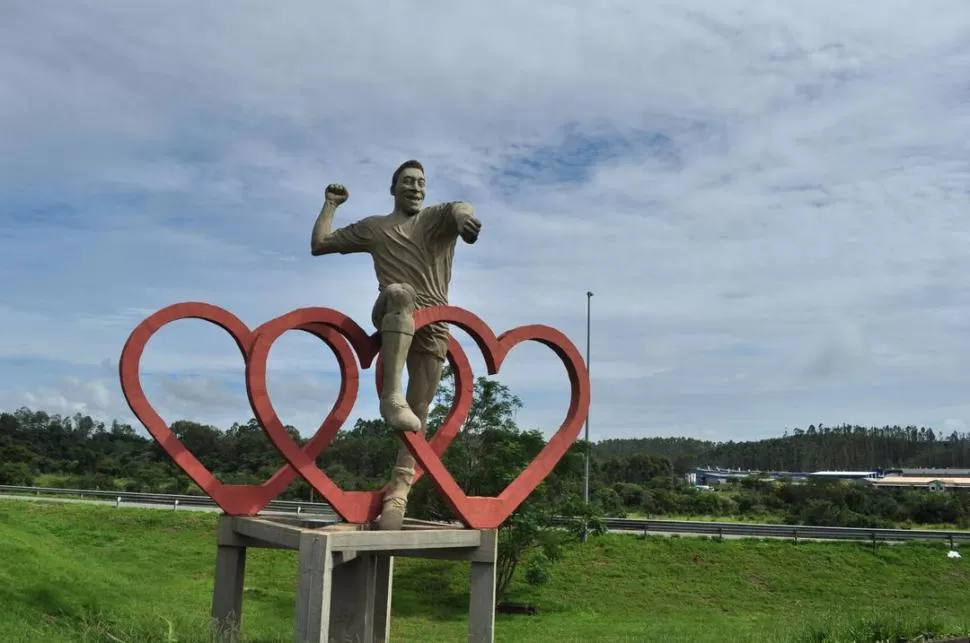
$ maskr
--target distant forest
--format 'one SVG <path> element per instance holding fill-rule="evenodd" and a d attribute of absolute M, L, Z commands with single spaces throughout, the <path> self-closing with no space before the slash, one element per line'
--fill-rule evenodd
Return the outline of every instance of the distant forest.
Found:
<path fill-rule="evenodd" d="M 970 433 L 952 432 L 945 437 L 926 427 L 901 426 L 870 427 L 843 425 L 835 427 L 810 425 L 806 430 L 796 428 L 780 437 L 755 441 L 739 441 L 715 442 L 679 437 L 659 437 L 624 439 L 609 439 L 593 444 L 593 452 L 599 459 L 644 454 L 668 459 L 676 472 L 683 473 L 696 465 L 758 471 L 810 472 L 820 470 L 864 470 L 899 467 L 926 468 L 970 468 Z"/>
<path fill-rule="evenodd" d="M 643 484 L 654 476 L 679 476 L 697 465 L 758 471 L 864 470 L 895 467 L 970 468 L 970 433 L 953 432 L 944 437 L 927 428 L 889 426 L 877 428 L 845 425 L 834 427 L 812 425 L 806 430 L 796 429 L 776 438 L 753 441 L 714 442 L 681 437 L 658 437 L 605 440 L 591 444 L 594 476 L 605 483 L 628 482 Z M 71 418 L 23 408 L 0 414 L 0 484 L 33 484 L 39 477 L 72 486 L 83 481 L 92 487 L 122 486 L 130 490 L 186 489 L 188 484 L 150 437 L 121 422 L 107 424 L 77 413 Z M 173 431 L 223 480 L 242 483 L 258 480 L 283 462 L 253 419 L 225 430 L 184 420 L 173 423 Z M 379 421 L 360 419 L 352 429 L 344 430 L 319 461 L 336 478 L 345 478 L 345 483 L 366 486 L 382 476 L 396 449 L 395 437 Z M 296 429 L 290 427 L 291 435 L 298 437 Z"/>
<path fill-rule="evenodd" d="M 900 467 L 970 468 L 970 434 L 953 432 L 944 437 L 930 429 L 911 427 L 844 427 L 809 426 L 771 439 L 746 442 L 713 442 L 674 437 L 605 440 L 591 445 L 590 490 L 593 503 L 604 515 L 705 516 L 732 516 L 743 519 L 848 526 L 885 526 L 929 523 L 970 525 L 970 493 L 933 494 L 928 492 L 875 489 L 859 485 L 815 483 L 774 485 L 750 478 L 711 493 L 689 488 L 682 474 L 699 465 L 759 471 L 863 470 Z M 82 414 L 66 417 L 24 408 L 0 414 L 0 484 L 153 492 L 199 493 L 189 479 L 179 471 L 151 438 L 120 422 L 102 423 Z M 542 445 L 541 433 L 520 430 L 513 421 L 516 398 L 487 395 L 478 400 L 465 432 L 448 451 L 445 462 L 462 485 L 489 495 L 517 472 Z M 262 482 L 284 462 L 253 419 L 221 429 L 185 420 L 172 423 L 173 432 L 224 482 L 245 484 Z M 383 485 L 400 442 L 381 420 L 358 419 L 354 426 L 342 431 L 318 461 L 340 487 L 376 490 Z M 582 487 L 582 443 L 577 443 L 557 469 L 543 493 L 545 498 L 575 501 Z M 312 499 L 310 487 L 299 479 L 281 497 L 296 499 Z M 444 417 L 448 404 L 438 404 L 431 417 Z"/>

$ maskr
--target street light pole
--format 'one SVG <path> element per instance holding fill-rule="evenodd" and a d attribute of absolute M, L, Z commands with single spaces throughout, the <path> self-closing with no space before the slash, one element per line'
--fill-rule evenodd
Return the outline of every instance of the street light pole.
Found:
<path fill-rule="evenodd" d="M 589 422 L 589 410 L 587 410 L 584 433 L 585 447 L 584 478 L 584 484 L 583 497 L 585 505 L 589 505 L 589 485 L 590 463 Z M 589 376 L 590 368 L 591 307 L 591 299 L 594 293 L 587 290 L 587 317 L 586 340 L 586 366 L 587 376 Z M 588 529 L 584 528 L 583 537 L 583 542 L 586 542 L 588 535 Z"/>

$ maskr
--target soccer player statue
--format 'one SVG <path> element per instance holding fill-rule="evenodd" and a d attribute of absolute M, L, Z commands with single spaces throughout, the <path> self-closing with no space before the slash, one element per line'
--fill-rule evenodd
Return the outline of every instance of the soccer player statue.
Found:
<path fill-rule="evenodd" d="M 314 256 L 365 252 L 371 254 L 379 286 L 379 293 L 372 312 L 372 321 L 380 333 L 384 366 L 380 407 L 381 416 L 392 429 L 400 431 L 424 432 L 431 403 L 435 396 L 446 358 L 449 333 L 448 325 L 441 321 L 414 331 L 413 313 L 416 309 L 447 304 L 456 242 L 459 237 L 469 244 L 476 242 L 482 226 L 470 205 L 461 201 L 423 207 L 426 185 L 423 166 L 417 160 L 409 160 L 396 169 L 391 179 L 390 192 L 394 199 L 394 208 L 390 214 L 370 216 L 336 230 L 331 228 L 337 208 L 349 199 L 349 192 L 343 185 L 331 184 L 325 189 L 325 202 L 312 229 L 311 252 Z M 402 444 L 386 490 L 378 525 L 381 530 L 401 529 L 415 468 L 415 459 Z M 408 369 L 409 383 L 405 394 L 402 383 L 405 365 Z"/>

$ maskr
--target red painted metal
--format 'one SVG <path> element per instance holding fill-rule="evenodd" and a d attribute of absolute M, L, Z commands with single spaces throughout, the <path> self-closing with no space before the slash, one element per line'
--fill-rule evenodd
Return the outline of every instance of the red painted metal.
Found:
<path fill-rule="evenodd" d="M 564 334 L 549 326 L 531 325 L 514 328 L 497 337 L 484 321 L 469 311 L 449 306 L 424 308 L 415 313 L 415 328 L 437 321 L 449 322 L 465 330 L 481 349 L 489 374 L 497 374 L 508 353 L 517 345 L 525 341 L 536 341 L 549 347 L 563 361 L 571 386 L 571 399 L 565 418 L 558 430 L 543 449 L 517 478 L 497 497 L 470 497 L 460 488 L 423 436 L 412 433 L 401 433 L 402 438 L 417 461 L 427 472 L 452 509 L 467 527 L 481 529 L 497 528 L 535 489 L 565 455 L 580 433 L 590 402 L 590 385 L 584 362 L 578 350 Z"/>
<path fill-rule="evenodd" d="M 383 491 L 346 491 L 337 486 L 328 475 L 315 464 L 313 457 L 295 443 L 278 418 L 266 389 L 266 363 L 271 345 L 287 329 L 332 325 L 338 322 L 334 315 L 343 315 L 329 309 L 319 308 L 304 308 L 287 313 L 266 324 L 255 339 L 247 362 L 246 377 L 247 390 L 254 413 L 270 440 L 288 462 L 334 509 L 344 520 L 354 523 L 367 523 L 377 518 L 380 513 Z M 455 373 L 456 394 L 452 409 L 442 425 L 429 442 L 429 450 L 440 456 L 455 438 L 471 407 L 472 402 L 471 369 L 466 354 L 454 338 L 449 338 L 448 359 Z M 363 336 L 356 334 L 347 337 L 355 351 L 367 358 L 361 364 L 367 366 L 379 350 L 379 335 Z M 380 368 L 375 370 L 380 383 Z"/>
<path fill-rule="evenodd" d="M 224 309 L 206 303 L 188 302 L 165 307 L 138 324 L 124 346 L 119 367 L 122 388 L 131 409 L 172 460 L 229 515 L 256 515 L 300 474 L 347 522 L 368 523 L 379 515 L 383 491 L 347 491 L 339 488 L 314 462 L 335 437 L 352 409 L 359 387 L 358 359 L 362 368 L 368 368 L 375 359 L 376 386 L 381 389 L 380 334 L 369 335 L 348 316 L 329 308 L 304 308 L 286 313 L 250 331 L 242 321 Z M 261 485 L 227 485 L 220 482 L 178 439 L 148 401 L 140 382 L 139 364 L 147 342 L 161 327 L 176 320 L 190 318 L 205 320 L 226 330 L 234 339 L 245 360 L 247 393 L 257 421 L 288 463 Z M 497 527 L 528 497 L 563 457 L 579 435 L 590 403 L 590 384 L 580 352 L 559 330 L 543 325 L 521 326 L 496 336 L 483 320 L 466 310 L 448 305 L 421 309 L 415 313 L 415 329 L 436 322 L 447 322 L 465 330 L 481 349 L 488 372 L 496 375 L 509 352 L 521 342 L 534 341 L 547 345 L 563 362 L 571 387 L 570 403 L 561 427 L 527 468 L 497 497 L 468 497 L 443 465 L 441 457 L 463 425 L 472 405 L 473 377 L 467 356 L 456 339 L 450 337 L 447 358 L 455 374 L 455 400 L 447 418 L 431 440 L 418 433 L 399 434 L 419 464 L 418 477 L 425 471 L 465 526 L 483 529 Z M 321 339 L 334 351 L 341 373 L 341 387 L 335 404 L 315 434 L 302 448 L 289 435 L 273 407 L 266 386 L 266 364 L 272 343 L 286 331 L 300 329 Z"/>
<path fill-rule="evenodd" d="M 140 361 L 147 343 L 160 328 L 176 320 L 195 319 L 207 321 L 224 329 L 232 336 L 244 359 L 248 363 L 253 341 L 263 327 L 252 331 L 235 315 L 217 306 L 198 302 L 186 302 L 172 305 L 157 311 L 143 321 L 133 330 L 122 351 L 119 367 L 122 390 L 132 411 L 162 448 L 187 475 L 229 515 L 255 515 L 286 489 L 298 474 L 291 466 L 283 466 L 261 485 L 231 485 L 220 482 L 182 443 L 148 401 L 140 380 Z M 320 326 L 303 329 L 323 340 L 334 351 L 342 376 L 340 391 L 332 409 L 302 450 L 306 457 L 315 458 L 324 451 L 351 411 L 358 392 L 358 369 L 351 349 L 344 337 L 331 327 Z M 367 339 L 365 332 L 348 319 L 347 333 Z"/>

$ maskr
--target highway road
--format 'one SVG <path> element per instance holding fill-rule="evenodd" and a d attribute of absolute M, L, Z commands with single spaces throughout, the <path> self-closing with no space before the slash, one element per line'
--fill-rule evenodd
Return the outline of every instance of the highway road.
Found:
<path fill-rule="evenodd" d="M 52 503 L 87 504 L 112 506 L 118 506 L 122 508 L 134 508 L 164 510 L 215 512 L 221 511 L 218 506 L 182 505 L 177 507 L 173 504 L 165 505 L 154 503 L 124 502 L 118 505 L 115 501 L 73 498 L 56 498 L 41 496 L 31 496 L 0 494 L 0 500 L 25 501 Z M 276 512 L 285 514 L 287 512 Z"/>
<path fill-rule="evenodd" d="M 173 511 L 221 512 L 220 508 L 216 506 L 182 505 L 178 506 L 153 503 L 123 502 L 118 506 L 116 502 L 105 500 L 97 500 L 73 498 L 56 498 L 40 496 L 27 496 L 0 494 L 0 500 L 15 500 L 36 502 L 82 504 L 117 506 L 122 509 L 133 508 Z M 659 532 L 649 534 L 653 536 L 666 536 L 699 537 L 706 535 L 686 532 L 678 532 L 664 533 Z M 611 533 L 623 533 L 631 535 L 641 535 L 643 530 L 635 530 L 627 528 L 607 530 Z M 293 516 L 293 512 L 264 512 L 260 515 L 271 516 L 276 515 Z M 745 536 L 725 536 L 724 539 L 738 539 L 745 538 Z M 792 539 L 788 537 L 783 539 Z"/>
<path fill-rule="evenodd" d="M 56 498 L 41 496 L 31 496 L 0 494 L 0 500 L 23 501 L 33 502 L 81 504 L 113 506 L 122 509 L 150 509 L 154 510 L 203 512 L 220 513 L 221 509 L 214 505 L 203 505 L 179 504 L 181 505 L 138 502 L 123 502 L 119 504 L 114 501 L 106 500 L 71 498 Z M 296 512 L 288 511 L 264 511 L 259 515 L 268 517 L 277 516 L 293 516 Z M 317 514 L 306 513 L 309 516 L 318 517 Z"/>
<path fill-rule="evenodd" d="M 863 542 L 874 540 L 889 543 L 898 543 L 914 539 L 920 535 L 929 535 L 935 540 L 947 541 L 947 535 L 955 536 L 953 543 L 970 540 L 970 532 L 915 532 L 908 530 L 878 530 L 839 528 L 822 528 L 807 526 L 786 526 L 739 523 L 723 523 L 618 519 L 606 519 L 608 532 L 632 535 L 695 537 L 715 537 L 732 540 L 745 538 L 787 540 L 810 541 L 838 541 L 853 540 Z M 184 511 L 221 512 L 220 508 L 212 504 L 177 504 L 173 501 L 162 503 L 156 498 L 154 502 L 123 500 L 120 504 L 117 500 L 82 498 L 62 498 L 47 496 L 0 493 L 0 500 L 116 506 L 121 509 L 134 508 L 170 511 Z M 296 509 L 285 511 L 263 511 L 260 516 L 294 516 Z M 303 514 L 317 518 L 332 518 L 336 522 L 336 515 L 323 513 L 318 509 Z"/>

